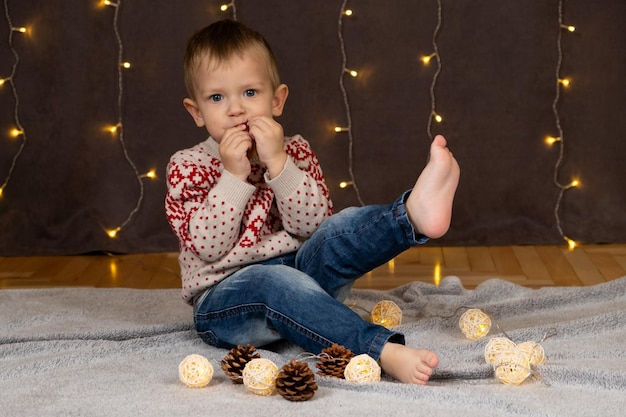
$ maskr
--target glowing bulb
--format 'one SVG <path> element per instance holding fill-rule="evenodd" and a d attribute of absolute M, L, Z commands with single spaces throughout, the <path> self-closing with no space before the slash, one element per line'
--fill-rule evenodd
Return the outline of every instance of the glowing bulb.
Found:
<path fill-rule="evenodd" d="M 437 123 L 441 123 L 443 121 L 443 117 L 440 115 L 435 113 L 433 117 L 434 117 L 434 119 Z"/>
<path fill-rule="evenodd" d="M 570 32 L 575 32 L 576 29 L 575 26 L 569 25 L 560 24 L 561 28 L 568 30 Z"/>
<path fill-rule="evenodd" d="M 27 28 L 25 27 L 12 27 L 11 30 L 16 32 L 25 33 L 27 30 Z"/>
<path fill-rule="evenodd" d="M 558 82 L 563 85 L 563 86 L 567 88 L 571 83 L 571 79 L 567 78 L 563 78 L 565 79 L 559 79 Z"/>
<path fill-rule="evenodd" d="M 338 133 L 340 132 L 349 131 L 349 128 L 347 127 L 336 126 L 334 129 L 334 131 Z"/>
<path fill-rule="evenodd" d="M 342 181 L 341 183 L 340 181 L 339 187 L 343 189 L 348 187 L 349 186 L 353 184 L 353 182 L 352 181 L 346 182 L 347 181 Z"/>
<path fill-rule="evenodd" d="M 220 10 L 223 12 L 226 12 L 232 4 L 233 3 L 229 3 L 227 4 L 223 4 L 220 6 Z"/>
<path fill-rule="evenodd" d="M 350 9 L 348 9 L 344 11 L 344 15 L 349 16 L 351 16 L 353 13 L 354 12 Z"/>
<path fill-rule="evenodd" d="M 578 187 L 580 185 L 580 181 L 576 179 L 572 181 L 569 186 L 572 187 Z"/>
<path fill-rule="evenodd" d="M 114 125 L 107 127 L 106 131 L 107 130 L 112 134 L 118 133 L 117 132 L 119 125 L 119 124 L 115 125 Z"/>
<path fill-rule="evenodd" d="M 110 238 L 114 238 L 118 235 L 117 234 L 121 229 L 122 228 L 118 227 L 114 229 L 105 230 L 105 231 Z"/>
<path fill-rule="evenodd" d="M 423 56 L 421 57 L 421 61 L 422 61 L 424 65 L 429 65 L 430 62 L 432 58 L 434 58 L 436 55 L 436 53 L 434 53 L 432 54 L 427 56 Z"/>
<path fill-rule="evenodd" d="M 152 179 L 156 178 L 156 170 L 154 169 L 152 169 L 146 173 L 140 176 L 143 178 L 148 178 Z"/>
<path fill-rule="evenodd" d="M 358 72 L 355 70 L 351 70 L 346 68 L 346 69 L 343 70 L 353 77 L 357 77 L 358 76 Z"/>
<path fill-rule="evenodd" d="M 0 198 L 1 198 L 3 197 L 4 187 L 3 185 L 1 188 L 0 186 Z"/>
<path fill-rule="evenodd" d="M 15 128 L 10 131 L 10 135 L 13 137 L 17 137 L 22 134 L 23 134 L 23 131 L 16 128 Z"/>
<path fill-rule="evenodd" d="M 9 78 L 5 78 L 7 79 L 0 79 L 0 86 L 1 86 L 7 81 L 11 79 Z"/>
<path fill-rule="evenodd" d="M 108 0 L 104 0 L 103 3 L 106 6 L 117 7 L 118 5 L 118 4 Z"/>
<path fill-rule="evenodd" d="M 567 237 L 564 237 L 568 245 L 569 250 L 573 250 L 577 245 L 575 241 Z"/>
<path fill-rule="evenodd" d="M 127 62 L 122 62 L 121 65 L 122 67 L 127 69 L 131 68 L 131 63 L 126 61 Z"/>
<path fill-rule="evenodd" d="M 548 145 L 552 145 L 556 142 L 560 141 L 562 139 L 559 137 L 555 137 L 550 136 L 546 137 L 545 141 Z"/>

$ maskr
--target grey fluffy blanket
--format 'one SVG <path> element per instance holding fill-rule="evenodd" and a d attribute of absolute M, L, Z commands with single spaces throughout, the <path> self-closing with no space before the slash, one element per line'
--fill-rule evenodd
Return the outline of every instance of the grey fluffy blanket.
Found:
<path fill-rule="evenodd" d="M 456 277 L 448 277 L 438 286 L 416 282 L 390 291 L 353 290 L 348 302 L 365 315 L 380 299 L 392 300 L 402 308 L 405 317 L 400 328 L 409 344 L 436 351 L 442 360 L 432 381 L 426 386 L 408 386 L 383 377 L 381 382 L 361 385 L 330 377 L 317 377 L 319 389 L 310 401 L 293 403 L 277 395 L 263 397 L 252 394 L 242 385 L 233 385 L 222 372 L 218 363 L 228 351 L 203 344 L 192 329 L 191 309 L 180 300 L 178 290 L 74 289 L 0 290 L 0 388 L 2 416 L 304 416 L 482 416 L 623 416 L 626 405 L 626 277 L 593 287 L 527 289 L 495 278 L 467 291 Z M 552 328 L 557 334 L 542 342 L 548 361 L 537 368 L 541 380 L 529 380 L 519 386 L 506 386 L 494 379 L 492 369 L 483 358 L 484 346 L 491 337 L 500 336 L 495 329 L 484 339 L 470 342 L 462 336 L 457 322 L 463 307 L 477 307 L 490 314 L 515 342 L 538 341 Z M 216 373 L 207 388 L 189 389 L 178 380 L 178 363 L 192 352 L 210 358 Z M 292 344 L 284 343 L 259 352 L 280 366 L 304 352 Z"/>

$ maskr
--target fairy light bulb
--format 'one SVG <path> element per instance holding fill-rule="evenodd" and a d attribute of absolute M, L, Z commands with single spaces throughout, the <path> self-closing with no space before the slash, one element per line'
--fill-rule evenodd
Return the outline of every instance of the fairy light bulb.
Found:
<path fill-rule="evenodd" d="M 343 181 L 339 183 L 339 187 L 343 189 L 344 189 L 353 184 L 353 182 L 351 181 Z"/>
<path fill-rule="evenodd" d="M 575 241 L 567 237 L 565 237 L 565 239 L 568 245 L 568 249 L 570 250 L 574 250 L 575 249 L 577 245 Z"/>
<path fill-rule="evenodd" d="M 118 233 L 121 229 L 121 227 L 117 227 L 117 228 L 105 230 L 106 234 L 112 239 L 116 237 Z"/>
<path fill-rule="evenodd" d="M 349 129 L 348 127 L 336 126 L 334 129 L 335 132 L 337 133 L 349 131 Z"/>
<path fill-rule="evenodd" d="M 424 65 L 429 65 L 430 61 L 436 56 L 436 53 L 434 53 L 432 54 L 427 56 L 423 56 L 419 59 L 423 62 Z"/>
<path fill-rule="evenodd" d="M 578 179 L 574 179 L 569 185 L 570 188 L 574 188 L 579 186 L 580 185 L 580 181 Z"/>
<path fill-rule="evenodd" d="M 108 0 L 104 0 L 103 3 L 106 6 L 114 7 L 118 7 L 118 4 L 114 2 Z"/>
<path fill-rule="evenodd" d="M 131 63 L 127 61 L 125 61 L 120 64 L 123 68 L 127 69 L 131 68 Z"/>
<path fill-rule="evenodd" d="M 358 72 L 356 70 L 348 69 L 347 68 L 343 70 L 349 74 L 349 75 L 353 77 L 357 77 L 358 76 Z"/>
<path fill-rule="evenodd" d="M 232 3 L 227 3 L 229 4 L 222 4 L 220 7 L 220 11 L 225 12 L 232 6 Z"/>
<path fill-rule="evenodd" d="M 571 79 L 567 78 L 562 78 L 564 79 L 559 79 L 558 81 L 562 86 L 566 88 L 570 86 L 571 82 L 572 82 Z"/>
<path fill-rule="evenodd" d="M 567 31 L 571 32 L 575 32 L 576 28 L 575 26 L 571 25 L 569 25 L 561 24 L 560 27 L 567 30 Z"/>
<path fill-rule="evenodd" d="M 106 130 L 107 130 L 112 134 L 116 134 L 120 125 L 118 124 L 114 125 L 112 125 L 107 127 Z"/>
<path fill-rule="evenodd" d="M 1 78 L 0 81 L 0 86 L 3 86 L 5 82 L 10 80 L 10 78 Z"/>
<path fill-rule="evenodd" d="M 12 27 L 11 30 L 15 32 L 24 33 L 28 32 L 26 27 Z"/>
<path fill-rule="evenodd" d="M 434 119 L 437 123 L 441 123 L 443 121 L 443 117 L 440 114 L 434 113 L 433 117 Z"/>
<path fill-rule="evenodd" d="M 23 134 L 24 133 L 23 130 L 17 129 L 18 128 L 14 128 L 10 131 L 10 135 L 13 137 L 17 137 Z"/>
<path fill-rule="evenodd" d="M 346 9 L 343 14 L 346 16 L 352 16 L 353 12 L 351 9 Z"/>
<path fill-rule="evenodd" d="M 545 141 L 548 145 L 552 145 L 557 142 L 561 140 L 560 137 L 547 136 L 545 140 Z"/>
<path fill-rule="evenodd" d="M 148 178 L 152 179 L 156 178 L 156 170 L 154 169 L 152 169 L 146 173 L 140 176 L 143 178 Z"/>

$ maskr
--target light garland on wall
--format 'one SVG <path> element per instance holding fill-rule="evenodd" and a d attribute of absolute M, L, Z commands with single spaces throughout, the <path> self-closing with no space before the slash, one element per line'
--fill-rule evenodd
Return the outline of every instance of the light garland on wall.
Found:
<path fill-rule="evenodd" d="M 12 138 L 21 138 L 21 143 L 13 158 L 7 174 L 4 180 L 0 185 L 0 198 L 2 198 L 5 190 L 12 176 L 13 172 L 27 142 L 27 136 L 26 131 L 19 118 L 19 95 L 14 80 L 18 67 L 20 59 L 19 55 L 13 44 L 13 38 L 14 34 L 28 34 L 28 28 L 23 26 L 13 26 L 12 20 L 10 14 L 8 4 L 8 0 L 4 0 L 4 13 L 9 31 L 8 38 L 8 45 L 11 52 L 14 57 L 14 61 L 9 76 L 0 78 L 0 87 L 4 87 L 7 83 L 10 86 L 14 100 L 14 111 L 13 115 L 15 126 L 9 133 Z"/>
<path fill-rule="evenodd" d="M 432 37 L 432 42 L 433 52 L 429 55 L 425 55 L 420 58 L 425 67 L 429 65 L 433 58 L 435 58 L 437 64 L 437 68 L 433 76 L 429 92 L 430 90 L 431 110 L 428 118 L 427 129 L 427 134 L 430 140 L 433 141 L 432 126 L 434 120 L 437 123 L 443 123 L 443 116 L 436 111 L 436 105 L 435 90 L 440 73 L 442 69 L 442 64 L 437 41 L 437 38 L 442 25 L 442 0 L 437 0 L 437 22 Z"/>
<path fill-rule="evenodd" d="M 354 189 L 357 199 L 362 206 L 365 205 L 361 197 L 354 173 L 354 139 L 352 129 L 352 122 L 351 111 L 347 91 L 344 82 L 344 77 L 348 75 L 353 78 L 358 77 L 358 71 L 347 67 L 347 56 L 343 32 L 343 19 L 352 15 L 354 11 L 346 8 L 348 0 L 344 0 L 341 6 L 338 21 L 338 28 L 337 32 L 342 56 L 342 68 L 339 80 L 339 87 L 341 91 L 346 115 L 347 126 L 336 126 L 334 129 L 336 133 L 347 133 L 349 142 L 348 147 L 348 170 L 351 181 L 343 181 L 339 184 L 340 188 L 346 188 L 350 186 Z"/>
<path fill-rule="evenodd" d="M 559 213 L 565 192 L 573 188 L 580 186 L 580 182 L 577 178 L 566 184 L 562 184 L 559 180 L 559 172 L 564 159 L 565 141 L 564 132 L 562 127 L 559 113 L 557 108 L 560 101 L 561 93 L 561 89 L 570 87 L 572 82 L 570 78 L 564 78 L 560 76 L 563 58 L 562 40 L 563 30 L 572 33 L 577 29 L 573 26 L 564 24 L 563 17 L 563 0 L 559 0 L 558 5 L 558 24 L 557 47 L 557 62 L 555 72 L 555 96 L 552 106 L 552 110 L 555 120 L 558 137 L 550 136 L 546 138 L 546 144 L 551 145 L 559 144 L 559 152 L 557 160 L 554 167 L 553 177 L 553 181 L 555 185 L 559 190 L 553 212 L 557 229 L 560 235 L 567 243 L 570 249 L 574 249 L 577 243 L 565 234 L 561 222 L 560 213 Z"/>
<path fill-rule="evenodd" d="M 123 80 L 123 71 L 131 68 L 131 63 L 123 59 L 123 43 L 119 28 L 119 15 L 122 4 L 122 0 L 113 1 L 107 0 L 103 0 L 102 4 L 114 9 L 113 27 L 118 49 L 117 64 L 117 106 L 118 116 L 117 123 L 108 127 L 107 130 L 118 138 L 124 157 L 134 173 L 139 187 L 139 193 L 135 207 L 130 212 L 125 220 L 118 226 L 104 230 L 111 239 L 117 237 L 118 233 L 128 225 L 139 210 L 143 201 L 144 195 L 144 188 L 143 179 L 146 178 L 152 179 L 156 178 L 156 170 L 152 169 L 144 174 L 140 174 L 136 165 L 131 159 L 127 149 L 124 137 L 123 110 L 122 102 L 124 97 Z"/>

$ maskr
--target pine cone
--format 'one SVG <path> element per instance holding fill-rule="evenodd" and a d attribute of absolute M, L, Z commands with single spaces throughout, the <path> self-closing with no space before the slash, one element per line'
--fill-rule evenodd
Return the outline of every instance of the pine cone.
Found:
<path fill-rule="evenodd" d="M 313 397 L 318 387 L 315 381 L 315 376 L 309 367 L 307 363 L 291 360 L 288 364 L 284 365 L 278 374 L 276 380 L 276 389 L 278 393 L 286 399 L 292 401 L 305 401 Z"/>
<path fill-rule="evenodd" d="M 320 356 L 320 363 L 316 363 L 316 367 L 319 375 L 330 376 L 345 379 L 344 372 L 347 365 L 354 356 L 352 351 L 338 344 L 333 344 L 333 345 L 323 350 Z"/>
<path fill-rule="evenodd" d="M 245 348 L 241 345 L 231 349 L 228 354 L 222 359 L 221 364 L 222 369 L 226 375 L 231 379 L 234 384 L 242 384 L 243 382 L 242 373 L 247 363 L 253 359 L 260 358 L 260 355 L 252 345 L 248 344 Z"/>

